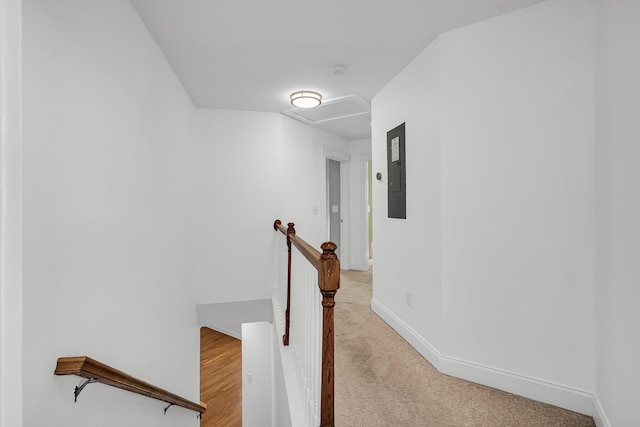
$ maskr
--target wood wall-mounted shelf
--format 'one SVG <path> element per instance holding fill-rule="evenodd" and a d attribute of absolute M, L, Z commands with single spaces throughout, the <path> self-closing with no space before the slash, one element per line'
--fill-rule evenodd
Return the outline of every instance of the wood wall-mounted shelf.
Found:
<path fill-rule="evenodd" d="M 174 405 L 180 406 L 197 412 L 202 415 L 206 410 L 206 405 L 202 403 L 198 404 L 172 393 L 150 384 L 135 378 L 123 372 L 85 356 L 80 356 L 76 357 L 62 357 L 58 359 L 54 375 L 75 375 L 86 378 L 92 382 L 98 382 L 166 402 L 169 406 Z M 76 387 L 76 398 L 86 383 L 81 388 Z"/>

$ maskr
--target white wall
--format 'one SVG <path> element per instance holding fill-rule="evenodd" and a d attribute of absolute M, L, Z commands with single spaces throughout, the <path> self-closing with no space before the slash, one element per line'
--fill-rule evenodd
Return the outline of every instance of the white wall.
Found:
<path fill-rule="evenodd" d="M 198 426 L 194 412 L 172 407 L 163 417 L 164 403 L 98 384 L 88 386 L 74 405 L 72 391 L 79 382 L 78 377 L 57 377 L 52 374 L 59 356 L 86 355 L 199 403 L 199 333 L 195 313 L 195 297 L 187 282 L 186 235 L 189 203 L 184 189 L 192 184 L 186 149 L 191 103 L 165 59 L 128 1 L 65 0 L 56 2 L 28 0 L 24 3 L 24 366 L 25 426 L 120 426 Z"/>
<path fill-rule="evenodd" d="M 598 2 L 597 111 L 597 156 L 596 165 L 597 199 L 597 229 L 596 340 L 596 412 L 594 416 L 599 426 L 640 426 L 637 386 L 640 375 L 640 339 L 638 334 L 640 290 L 640 266 L 637 259 L 640 249 L 640 194 L 636 185 L 640 180 L 640 144 L 640 125 L 638 121 L 640 94 L 640 59 L 638 55 L 640 35 L 640 3 L 632 0 L 607 0 Z"/>
<path fill-rule="evenodd" d="M 22 275 L 22 219 L 21 108 L 22 91 L 21 78 L 21 23 L 21 0 L 0 0 L 0 252 L 0 427 L 21 427 L 23 422 L 22 375 L 23 292 Z"/>
<path fill-rule="evenodd" d="M 436 40 L 382 90 L 374 99 L 372 104 L 373 144 L 373 174 L 382 173 L 382 180 L 373 180 L 374 261 L 375 265 L 373 295 L 375 311 L 384 310 L 412 328 L 417 335 L 436 347 L 441 346 L 442 315 L 441 310 L 441 197 L 440 84 L 441 42 Z M 386 132 L 406 121 L 407 220 L 387 218 L 387 193 Z M 413 308 L 406 305 L 406 291 L 412 292 Z"/>
<path fill-rule="evenodd" d="M 272 381 L 272 324 L 264 322 L 244 323 L 242 327 L 242 372 L 243 376 L 242 387 L 242 427 L 264 427 L 270 424 L 272 417 L 273 390 Z"/>
<path fill-rule="evenodd" d="M 281 219 L 285 224 L 289 221 L 294 221 L 297 232 L 308 242 L 317 248 L 327 240 L 327 224 L 326 173 L 326 155 L 348 158 L 348 147 L 345 141 L 324 131 L 309 126 L 287 117 L 282 117 L 281 187 L 282 201 L 280 207 Z"/>
<path fill-rule="evenodd" d="M 443 335 L 457 337 L 445 345 L 446 354 L 588 391 L 593 390 L 593 353 L 594 177 L 594 79 L 593 14 L 591 2 L 575 0 L 549 2 L 508 16 L 443 35 L 443 87 L 444 93 L 442 169 L 444 313 Z"/>
<path fill-rule="evenodd" d="M 196 109 L 128 1 L 49 1 L 29 0 L 25 2 L 25 157 L 24 161 L 25 199 L 25 364 L 34 367 L 25 374 L 25 394 L 39 411 L 25 411 L 25 425 L 79 425 L 91 416 L 97 425 L 190 425 L 196 422 L 192 413 L 175 408 L 162 418 L 162 404 L 99 385 L 89 386 L 75 406 L 69 396 L 78 379 L 53 377 L 52 372 L 58 356 L 86 355 L 198 402 L 198 328 L 195 305 L 268 298 L 276 281 L 275 245 L 284 245 L 284 237 L 272 230 L 273 219 L 294 220 L 302 236 L 316 247 L 323 241 L 325 200 L 322 152 L 326 149 L 347 153 L 344 140 L 277 114 Z"/>
<path fill-rule="evenodd" d="M 282 143 L 281 116 L 276 114 L 219 110 L 196 109 L 194 121 L 194 139 L 195 143 L 193 164 L 197 174 L 194 212 L 191 223 L 193 236 L 192 269 L 199 303 L 223 302 L 270 298 L 270 284 L 276 272 L 273 257 L 273 223 L 276 218 L 281 200 L 280 177 Z"/>
<path fill-rule="evenodd" d="M 292 427 L 292 421 L 291 412 L 289 408 L 288 395 L 286 391 L 286 381 L 282 361 L 280 344 L 282 340 L 277 327 L 273 324 L 271 333 L 272 337 L 272 388 L 273 403 L 272 412 L 272 426 L 276 427 Z"/>
<path fill-rule="evenodd" d="M 191 225 L 191 232 L 194 245 L 192 249 L 192 270 L 199 304 L 270 298 L 276 275 L 276 245 L 284 245 L 284 235 L 273 230 L 274 219 L 280 219 L 285 225 L 290 221 L 295 222 L 298 233 L 308 242 L 318 248 L 323 241 L 326 225 L 323 213 L 326 208 L 324 177 L 323 149 L 347 152 L 344 140 L 278 114 L 224 110 L 212 110 L 198 109 L 195 113 L 193 162 L 197 173 L 195 200 Z"/>
<path fill-rule="evenodd" d="M 558 0 L 547 2 L 442 35 L 374 98 L 374 171 L 386 173 L 385 132 L 405 121 L 407 132 L 407 220 L 386 219 L 386 179 L 375 188 L 376 273 L 374 279 L 374 307 L 444 372 L 585 413 L 590 413 L 594 370 L 594 165 L 594 21 L 592 1 Z M 413 308 L 405 304 L 406 290 L 413 291 Z"/>
<path fill-rule="evenodd" d="M 244 323 L 242 327 L 242 426 L 247 427 L 263 427 L 269 423 L 264 421 L 272 419 L 273 388 L 272 383 L 272 358 L 273 352 L 271 346 L 273 324 L 266 322 Z"/>

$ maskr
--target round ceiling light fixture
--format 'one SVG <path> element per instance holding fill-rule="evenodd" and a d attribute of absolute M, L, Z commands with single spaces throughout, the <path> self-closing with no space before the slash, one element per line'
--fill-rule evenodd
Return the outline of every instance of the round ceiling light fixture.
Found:
<path fill-rule="evenodd" d="M 297 91 L 290 95 L 291 104 L 299 108 L 311 108 L 316 107 L 320 105 L 322 101 L 322 95 L 316 92 L 310 91 Z"/>

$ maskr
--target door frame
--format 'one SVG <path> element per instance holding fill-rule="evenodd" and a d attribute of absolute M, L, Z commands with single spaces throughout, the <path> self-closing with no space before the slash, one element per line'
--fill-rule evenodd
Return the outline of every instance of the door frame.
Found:
<path fill-rule="evenodd" d="M 351 210 L 352 220 L 351 227 L 352 246 L 351 269 L 366 271 L 371 265 L 368 255 L 368 217 L 367 204 L 368 198 L 367 191 L 368 187 L 367 180 L 368 172 L 367 163 L 372 160 L 371 151 L 361 151 L 354 154 L 351 161 L 353 170 L 352 179 L 352 197 Z"/>
<path fill-rule="evenodd" d="M 340 196 L 341 226 L 340 238 L 341 240 L 340 257 L 341 269 L 346 270 L 350 268 L 350 222 L 350 208 L 349 204 L 350 200 L 350 163 L 351 157 L 348 153 L 323 146 L 321 160 L 322 158 L 321 177 L 323 199 L 322 203 L 321 218 L 323 226 L 323 234 L 325 241 L 329 241 L 328 212 L 328 194 L 327 177 L 326 172 L 328 159 L 340 162 Z"/>

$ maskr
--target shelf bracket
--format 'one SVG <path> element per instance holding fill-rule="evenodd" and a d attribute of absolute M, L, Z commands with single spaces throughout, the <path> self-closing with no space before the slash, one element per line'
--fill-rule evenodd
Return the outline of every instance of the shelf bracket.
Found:
<path fill-rule="evenodd" d="M 74 403 L 77 402 L 77 399 L 79 395 L 86 386 L 87 385 L 91 383 L 95 383 L 99 381 L 95 378 L 91 378 L 86 380 L 81 384 L 80 385 L 75 387 L 74 392 Z"/>
<path fill-rule="evenodd" d="M 171 406 L 175 405 L 174 403 L 170 403 L 167 407 L 164 408 L 164 413 L 165 417 L 168 410 Z"/>

